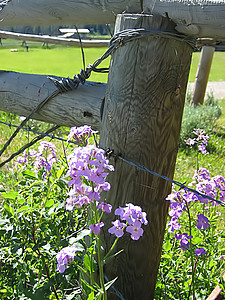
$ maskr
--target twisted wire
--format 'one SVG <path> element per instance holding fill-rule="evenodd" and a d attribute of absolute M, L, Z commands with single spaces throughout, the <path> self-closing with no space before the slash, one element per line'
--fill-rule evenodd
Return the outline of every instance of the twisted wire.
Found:
<path fill-rule="evenodd" d="M 50 137 L 51 139 L 55 139 L 61 141 L 71 143 L 77 145 L 77 143 L 72 141 L 69 141 L 65 139 L 55 136 L 46 132 L 46 133 L 34 130 L 33 130 L 29 127 L 24 127 L 16 125 L 6 122 L 4 122 L 0 120 L 0 122 L 1 124 L 6 125 L 10 127 L 19 128 L 26 131 L 41 135 L 44 137 Z"/>
<path fill-rule="evenodd" d="M 0 151 L 0 157 L 3 153 L 11 143 L 15 137 L 16 137 L 20 130 L 34 114 L 46 104 L 46 103 L 57 95 L 59 94 L 59 90 L 57 90 L 52 93 L 52 94 L 41 101 L 31 112 L 21 123 L 17 128 L 15 131 L 4 145 L 2 149 Z"/>
<path fill-rule="evenodd" d="M 0 11 L 4 9 L 3 8 L 12 0 L 3 0 L 5 1 L 1 1 L 0 4 Z"/>
<path fill-rule="evenodd" d="M 58 126 L 55 126 L 50 129 L 45 133 L 47 134 L 41 134 L 33 139 L 32 141 L 23 146 L 17 151 L 12 154 L 9 158 L 4 161 L 5 162 L 0 163 L 0 168 L 4 166 L 7 163 L 20 154 L 24 152 L 24 150 L 25 150 L 33 145 L 37 142 L 45 137 L 45 135 L 47 135 L 52 132 L 59 128 L 60 126 L 56 125 Z"/>
<path fill-rule="evenodd" d="M 151 170 L 143 165 L 137 164 L 119 155 L 114 154 L 114 153 L 112 150 L 108 149 L 105 151 L 106 156 L 110 157 L 111 156 L 139 169 L 149 173 L 160 178 L 172 183 L 173 184 L 179 186 L 180 188 L 198 195 L 211 201 L 213 201 L 220 205 L 225 207 L 225 202 L 223 202 L 212 197 L 204 194 L 200 192 L 185 185 L 185 184 L 175 180 L 171 179 L 168 177 L 164 175 L 162 175 L 152 170 Z"/>
<path fill-rule="evenodd" d="M 61 93 L 69 91 L 78 88 L 79 84 L 84 84 L 86 80 L 90 77 L 92 71 L 102 73 L 107 73 L 109 70 L 109 68 L 97 68 L 101 63 L 104 60 L 110 56 L 112 52 L 122 46 L 128 42 L 141 38 L 148 35 L 166 38 L 172 38 L 179 41 L 183 41 L 193 48 L 195 48 L 196 40 L 195 38 L 187 36 L 177 33 L 170 32 L 157 30 L 151 29 L 153 30 L 147 30 L 143 28 L 139 29 L 126 29 L 122 31 L 115 34 L 111 39 L 108 48 L 102 56 L 96 60 L 93 64 L 89 64 L 85 69 L 81 69 L 80 73 L 75 75 L 74 78 L 61 78 L 60 80 L 53 77 L 48 76 L 49 79 L 52 80 Z"/>

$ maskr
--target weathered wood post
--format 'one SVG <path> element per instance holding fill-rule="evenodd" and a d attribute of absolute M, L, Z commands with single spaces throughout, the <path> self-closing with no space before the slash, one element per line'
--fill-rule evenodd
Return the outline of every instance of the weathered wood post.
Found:
<path fill-rule="evenodd" d="M 213 46 L 203 46 L 201 51 L 201 55 L 199 64 L 196 76 L 194 89 L 192 98 L 191 103 L 195 106 L 200 105 L 198 104 L 203 104 L 207 85 L 212 62 L 215 49 L 215 47 Z"/>
<path fill-rule="evenodd" d="M 112 56 L 105 101 L 100 139 L 100 147 L 114 149 L 115 154 L 119 154 L 135 163 L 142 164 L 154 171 L 167 176 L 173 178 L 186 88 L 192 53 L 192 48 L 183 40 L 169 37 L 147 36 L 129 42 L 117 49 Z M 149 225 L 144 228 L 145 232 L 139 241 L 132 241 L 128 234 L 120 239 L 116 250 L 125 249 L 122 253 L 115 258 L 110 265 L 106 265 L 105 273 L 109 280 L 118 276 L 115 286 L 126 300 L 140 299 L 145 300 L 153 299 L 156 280 L 169 204 L 165 199 L 171 188 L 171 184 L 157 177 L 153 176 L 119 160 L 114 160 L 115 170 L 108 178 L 112 186 L 107 198 L 114 208 L 130 203 L 139 204 L 148 215 Z M 118 15 L 115 28 L 116 32 L 129 28 L 139 28 L 175 32 L 174 25 L 169 19 L 158 16 L 130 14 Z M 109 236 L 107 230 L 111 225 L 112 220 L 107 216 L 104 235 L 106 244 L 106 250 L 110 248 L 113 238 Z M 112 289 L 108 299 L 121 299 Z"/>

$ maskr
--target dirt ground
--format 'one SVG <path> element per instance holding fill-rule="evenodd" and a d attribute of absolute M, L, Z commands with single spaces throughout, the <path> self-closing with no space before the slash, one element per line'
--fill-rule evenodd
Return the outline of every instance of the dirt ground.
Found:
<path fill-rule="evenodd" d="M 206 94 L 209 93 L 213 92 L 214 97 L 217 99 L 225 98 L 225 81 L 220 81 L 222 82 L 208 82 L 206 92 Z M 188 83 L 188 90 L 193 91 L 194 85 L 194 83 L 190 82 L 192 83 Z"/>

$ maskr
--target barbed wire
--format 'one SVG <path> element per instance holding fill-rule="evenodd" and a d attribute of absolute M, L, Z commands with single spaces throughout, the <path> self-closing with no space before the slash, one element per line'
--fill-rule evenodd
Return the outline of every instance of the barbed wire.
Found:
<path fill-rule="evenodd" d="M 12 0 L 3 0 L 5 1 L 0 1 L 0 11 L 4 9 L 3 8 Z"/>
<path fill-rule="evenodd" d="M 52 94 L 41 101 L 31 112 L 21 123 L 19 127 L 18 125 L 17 128 L 15 131 L 4 145 L 2 149 L 0 151 L 0 157 L 3 153 L 11 143 L 15 137 L 16 137 L 19 132 L 27 122 L 36 112 L 40 109 L 50 100 L 60 93 L 60 91 L 59 90 L 55 90 Z"/>
<path fill-rule="evenodd" d="M 180 189 L 185 189 L 183 190 L 189 191 L 202 197 L 221 205 L 225 207 L 225 203 L 210 196 L 204 194 L 194 189 L 189 187 L 183 183 L 180 182 L 169 178 L 169 177 L 160 174 L 144 166 L 133 162 L 125 158 L 120 155 L 115 154 L 113 150 L 100 147 L 96 144 L 96 147 L 105 151 L 105 154 L 107 158 L 113 157 L 141 170 L 151 174 L 152 175 L 160 178 L 180 187 Z M 1 124 L 6 125 L 12 127 L 20 127 L 20 129 L 28 131 L 39 134 L 38 140 L 35 139 L 35 140 L 21 148 L 20 150 L 13 154 L 10 158 L 10 160 L 21 153 L 27 148 L 34 144 L 35 143 L 39 140 L 44 137 L 49 137 L 52 139 L 56 139 L 62 141 L 71 143 L 77 145 L 77 143 L 72 141 L 69 141 L 65 139 L 52 135 L 48 134 L 51 132 L 47 131 L 46 133 L 40 132 L 33 130 L 30 128 L 23 127 L 9 123 L 1 121 L 0 122 Z M 51 131 L 55 130 L 60 127 L 55 125 L 54 129 L 50 129 Z M 1 168 L 3 164 L 7 163 L 5 161 L 4 163 L 0 164 Z"/>
<path fill-rule="evenodd" d="M 133 166 L 139 169 L 147 172 L 153 175 L 172 183 L 173 184 L 179 186 L 180 188 L 198 195 L 211 201 L 213 201 L 225 207 L 225 202 L 223 202 L 212 197 L 204 194 L 196 190 L 189 187 L 183 183 L 180 182 L 169 178 L 169 177 L 162 175 L 152 170 L 151 170 L 143 165 L 137 164 L 131 161 L 126 159 L 119 155 L 114 154 L 114 152 L 113 150 L 107 149 L 106 152 L 106 156 L 110 157 L 111 156 L 115 157 L 117 160 L 117 158 L 124 162 Z"/>
<path fill-rule="evenodd" d="M 92 71 L 102 73 L 107 73 L 109 70 L 109 68 L 97 68 L 101 63 L 113 53 L 113 51 L 124 45 L 129 42 L 133 41 L 133 40 L 142 38 L 147 35 L 157 37 L 167 38 L 171 38 L 176 40 L 185 42 L 193 48 L 195 48 L 196 42 L 196 38 L 195 38 L 177 33 L 158 30 L 150 29 L 149 30 L 142 28 L 137 29 L 127 29 L 114 34 L 110 41 L 109 46 L 105 53 L 92 64 L 88 64 L 88 66 L 80 71 L 80 73 L 75 75 L 74 78 L 61 78 L 60 80 L 51 76 L 48 76 L 49 79 L 53 81 L 56 86 L 61 92 L 65 92 L 70 91 L 77 88 L 80 84 L 84 84 L 86 80 L 90 77 Z"/>
<path fill-rule="evenodd" d="M 4 125 L 6 125 L 10 127 L 19 128 L 26 131 L 41 135 L 44 137 L 50 137 L 51 139 L 55 139 L 61 141 L 71 143 L 77 145 L 77 143 L 72 141 L 69 141 L 65 139 L 55 136 L 51 134 L 51 135 L 46 132 L 46 133 L 34 130 L 29 127 L 23 127 L 19 125 L 15 125 L 11 123 L 7 122 L 4 122 L 0 120 L 0 123 Z"/>
<path fill-rule="evenodd" d="M 9 158 L 4 161 L 5 162 L 0 163 L 0 168 L 4 166 L 5 164 L 9 162 L 14 158 L 25 151 L 26 149 L 30 147 L 36 143 L 40 140 L 44 138 L 45 136 L 59 128 L 60 126 L 57 125 L 53 127 L 46 132 L 46 134 L 41 134 L 33 139 L 32 141 L 28 143 L 23 146 L 17 151 L 12 154 Z M 20 129 L 22 129 L 21 127 Z"/>

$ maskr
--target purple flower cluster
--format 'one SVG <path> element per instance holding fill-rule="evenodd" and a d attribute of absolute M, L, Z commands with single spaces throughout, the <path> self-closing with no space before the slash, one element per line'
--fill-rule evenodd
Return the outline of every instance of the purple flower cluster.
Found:
<path fill-rule="evenodd" d="M 91 203 L 92 212 L 90 216 L 90 223 L 89 228 L 91 233 L 95 235 L 95 237 L 99 242 L 99 234 L 104 224 L 101 219 L 103 213 L 111 213 L 112 207 L 111 205 L 104 202 L 99 203 L 100 197 L 100 193 L 103 191 L 108 191 L 110 188 L 110 184 L 106 180 L 109 171 L 113 171 L 114 168 L 109 162 L 104 155 L 104 151 L 93 145 L 87 145 L 88 140 L 93 132 L 87 125 L 80 128 L 72 128 L 68 140 L 72 138 L 80 144 L 84 145 L 84 147 L 77 147 L 68 158 L 68 170 L 66 175 L 69 179 L 68 184 L 70 188 L 66 202 L 66 209 L 70 211 L 74 210 L 74 206 L 81 207 L 84 205 L 88 205 Z M 130 233 L 133 240 L 138 240 L 143 234 L 142 224 L 147 225 L 148 223 L 145 212 L 142 212 L 141 208 L 132 204 L 127 204 L 126 207 L 120 207 L 115 210 L 115 215 L 120 217 L 121 221 L 117 220 L 113 222 L 113 226 L 109 229 L 109 233 L 114 234 L 118 237 L 124 236 L 124 227 Z M 76 251 L 76 247 L 65 247 L 59 252 L 56 257 L 58 264 L 57 269 L 60 273 L 64 272 L 66 267 L 73 259 Z"/>
<path fill-rule="evenodd" d="M 43 176 L 44 180 L 47 176 L 47 175 L 51 175 L 51 171 L 53 163 L 57 161 L 56 154 L 56 148 L 54 144 L 50 142 L 45 141 L 41 141 L 39 146 L 38 148 L 38 152 L 34 150 L 30 149 L 24 151 L 23 156 L 19 156 L 17 159 L 17 164 L 23 164 L 21 165 L 28 163 L 28 157 L 33 158 L 34 168 L 36 169 L 36 173 L 43 168 Z"/>
<path fill-rule="evenodd" d="M 57 161 L 56 154 L 56 148 L 54 144 L 51 142 L 43 141 L 39 144 L 41 145 L 38 147 L 39 152 L 37 154 L 34 162 L 34 166 L 37 171 L 37 172 L 43 168 L 43 175 L 42 175 L 44 179 L 48 176 L 46 175 L 51 175 L 51 171 L 53 163 Z"/>
<path fill-rule="evenodd" d="M 104 151 L 100 149 L 93 145 L 89 145 L 82 148 L 75 148 L 74 152 L 68 157 L 68 168 L 67 176 L 70 177 L 69 183 L 68 183 L 71 188 L 68 194 L 68 197 L 66 201 L 66 210 L 73 210 L 74 206 L 80 207 L 91 202 L 100 200 L 100 194 L 103 190 L 107 192 L 110 188 L 110 184 L 104 180 L 108 174 L 105 170 L 112 171 L 115 169 L 104 156 Z"/>
<path fill-rule="evenodd" d="M 37 152 L 34 150 L 30 149 L 28 150 L 24 150 L 23 155 L 24 156 L 18 156 L 17 161 L 17 165 L 22 164 L 24 164 L 28 162 L 28 157 L 35 157 L 37 156 Z"/>
<path fill-rule="evenodd" d="M 206 145 L 207 147 L 209 137 L 206 133 L 205 130 L 201 129 L 195 129 L 193 132 L 194 135 L 196 135 L 196 137 L 192 139 L 193 138 L 188 138 L 190 139 L 186 140 L 186 144 L 192 147 L 193 145 L 197 144 L 198 149 L 203 155 L 207 155 L 209 153 L 206 150 Z"/>
<path fill-rule="evenodd" d="M 85 126 L 77 127 L 72 127 L 68 136 L 67 142 L 68 140 L 69 142 L 72 138 L 79 146 L 87 146 L 88 142 L 88 140 L 91 136 L 93 133 L 97 133 L 97 132 L 92 130 L 90 126 L 84 125 Z"/>
<path fill-rule="evenodd" d="M 113 226 L 107 231 L 111 234 L 115 234 L 118 238 L 119 237 L 123 236 L 124 232 L 123 228 L 126 228 L 126 231 L 131 234 L 131 238 L 134 240 L 138 240 L 143 234 L 143 229 L 140 227 L 144 224 L 145 225 L 149 224 L 146 217 L 146 213 L 142 211 L 141 207 L 133 205 L 134 204 L 129 203 L 124 207 L 120 207 L 115 210 L 115 215 L 116 215 L 120 217 L 121 221 L 125 221 L 127 223 L 121 222 L 118 220 L 112 222 Z"/>
<path fill-rule="evenodd" d="M 170 206 L 169 215 L 171 218 L 168 224 L 168 231 L 173 232 L 181 229 L 181 225 L 179 222 L 179 218 L 183 212 L 187 210 L 187 206 L 189 206 L 194 203 L 199 202 L 204 204 L 204 214 L 210 208 L 207 205 L 211 204 L 212 206 L 216 205 L 215 201 L 209 200 L 197 194 L 184 189 L 176 191 L 167 196 L 166 200 L 170 200 Z M 198 168 L 200 169 L 194 173 L 193 180 L 189 185 L 194 188 L 201 193 L 215 198 L 219 197 L 220 201 L 225 201 L 225 179 L 221 176 L 216 176 L 211 178 L 208 170 L 204 168 Z M 196 223 L 196 227 L 200 230 L 206 230 L 210 225 L 209 219 L 202 213 L 197 214 Z M 188 249 L 192 236 L 188 236 L 187 233 L 180 234 L 176 233 L 175 236 L 176 239 L 180 240 L 181 247 L 184 251 Z M 201 255 L 205 253 L 203 248 L 199 248 L 202 250 L 196 249 L 196 255 Z"/>
<path fill-rule="evenodd" d="M 74 260 L 75 252 L 77 251 L 77 247 L 75 246 L 68 246 L 63 248 L 58 252 L 56 256 L 57 262 L 57 271 L 59 271 L 59 273 L 64 273 L 65 270 L 67 265 L 72 262 L 73 258 Z"/>

